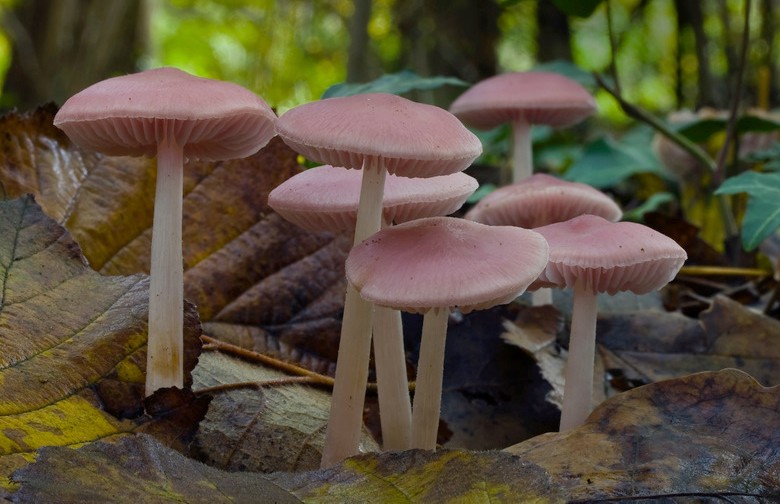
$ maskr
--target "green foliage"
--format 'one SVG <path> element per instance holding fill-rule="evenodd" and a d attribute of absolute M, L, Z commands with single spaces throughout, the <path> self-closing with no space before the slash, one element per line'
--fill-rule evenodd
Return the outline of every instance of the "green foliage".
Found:
<path fill-rule="evenodd" d="M 321 97 L 327 98 L 368 93 L 381 93 L 401 94 L 416 90 L 430 90 L 446 85 L 451 85 L 461 87 L 469 87 L 468 83 L 458 78 L 445 76 L 423 77 L 407 69 L 396 73 L 386 74 L 373 81 L 362 83 L 341 83 L 330 86 Z"/>
<path fill-rule="evenodd" d="M 572 165 L 565 175 L 564 179 L 588 184 L 601 189 L 614 186 L 635 174 L 644 173 L 655 173 L 662 177 L 666 176 L 664 171 L 657 157 L 649 146 L 652 133 L 648 128 L 637 128 L 630 133 L 625 135 L 619 142 L 609 136 L 604 136 L 586 146 L 581 158 Z"/>
<path fill-rule="evenodd" d="M 747 193 L 749 197 L 747 208 L 742 224 L 742 242 L 745 249 L 749 251 L 753 250 L 766 238 L 775 232 L 780 226 L 780 207 L 778 203 L 780 199 L 780 173 L 762 173 L 749 171 L 726 180 L 714 194 L 728 194 Z"/>
<path fill-rule="evenodd" d="M 717 133 L 725 132 L 727 125 L 727 117 L 717 117 L 700 119 L 671 126 L 676 131 L 682 134 L 694 142 L 704 142 Z M 771 118 L 754 115 L 744 115 L 737 120 L 736 127 L 737 134 L 743 134 L 749 132 L 771 132 L 780 130 L 780 121 Z"/>

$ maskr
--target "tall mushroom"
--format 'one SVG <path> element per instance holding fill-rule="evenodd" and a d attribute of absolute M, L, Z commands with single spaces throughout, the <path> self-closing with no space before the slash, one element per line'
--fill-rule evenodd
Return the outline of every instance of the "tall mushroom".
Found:
<path fill-rule="evenodd" d="M 157 156 L 157 177 L 152 236 L 147 359 L 146 396 L 160 388 L 183 386 L 183 287 L 182 232 L 183 168 L 185 158 L 216 160 L 245 157 L 259 150 L 274 136 L 275 114 L 263 100 L 248 90 L 236 84 L 193 76 L 175 68 L 159 68 L 142 72 L 108 79 L 88 87 L 67 100 L 53 120 L 77 145 L 110 155 Z"/>
<path fill-rule="evenodd" d="M 630 222 L 612 223 L 598 216 L 585 215 L 566 221 L 534 229 L 547 239 L 550 249 L 549 263 L 539 278 L 539 283 L 572 288 L 574 292 L 568 362 L 566 366 L 564 394 L 560 430 L 565 431 L 581 425 L 591 411 L 597 311 L 597 292 L 613 294 L 621 290 L 644 294 L 659 289 L 673 279 L 687 258 L 685 251 L 672 239 L 646 226 Z"/>
<path fill-rule="evenodd" d="M 444 351 L 448 316 L 452 307 L 467 312 L 510 302 L 524 291 L 539 275 L 547 263 L 548 247 L 542 236 L 533 231 L 507 226 L 490 226 L 452 217 L 433 217 L 420 219 L 382 230 L 355 246 L 348 256 L 345 268 L 348 280 L 362 297 L 377 305 L 415 313 L 425 313 L 413 408 L 412 448 L 434 449 L 439 419 L 443 373 Z"/>
<path fill-rule="evenodd" d="M 380 229 L 384 182 L 387 172 L 402 176 L 430 177 L 463 171 L 482 152 L 481 143 L 451 113 L 437 107 L 417 103 L 394 95 L 376 93 L 326 99 L 301 105 L 284 113 L 277 123 L 277 132 L 286 143 L 305 157 L 322 163 L 363 170 L 354 240 L 358 243 Z M 367 379 L 372 327 L 372 306 L 348 286 L 346 294 L 334 388 L 322 462 L 324 468 L 357 453 Z"/>
<path fill-rule="evenodd" d="M 356 221 L 362 173 L 359 171 L 325 165 L 306 170 L 280 184 L 268 196 L 269 205 L 287 220 L 311 231 L 354 231 Z M 373 332 L 375 364 L 383 443 L 384 450 L 403 450 L 411 447 L 411 411 L 400 312 L 377 306 L 374 313 Z M 409 178 L 390 175 L 386 178 L 382 216 L 383 226 L 431 216 L 448 215 L 461 207 L 469 195 L 477 189 L 478 181 L 464 173 L 459 172 L 449 175 L 425 178 Z"/>
<path fill-rule="evenodd" d="M 533 174 L 531 134 L 531 125 L 544 124 L 561 128 L 576 124 L 594 113 L 596 109 L 595 101 L 590 93 L 577 82 L 557 73 L 533 71 L 507 73 L 491 77 L 477 83 L 461 95 L 451 104 L 450 111 L 466 124 L 479 129 L 491 129 L 506 123 L 511 123 L 513 131 L 513 142 L 512 181 L 517 182 Z"/>

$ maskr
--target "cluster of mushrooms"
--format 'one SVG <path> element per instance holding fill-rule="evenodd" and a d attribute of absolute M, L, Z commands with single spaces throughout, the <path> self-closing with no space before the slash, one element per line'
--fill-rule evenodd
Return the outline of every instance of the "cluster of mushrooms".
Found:
<path fill-rule="evenodd" d="M 54 121 L 78 145 L 111 155 L 157 156 L 158 167 L 152 240 L 146 394 L 183 385 L 182 352 L 183 283 L 182 260 L 182 171 L 185 158 L 212 160 L 245 157 L 259 150 L 276 134 L 301 155 L 324 165 L 301 172 L 270 193 L 269 205 L 286 219 L 306 229 L 353 232 L 354 244 L 345 264 L 347 287 L 333 394 L 322 462 L 325 468 L 357 453 L 372 341 L 374 350 L 384 450 L 435 449 L 440 410 L 445 340 L 449 314 L 454 308 L 464 313 L 510 302 L 526 290 L 572 287 L 574 301 L 561 426 L 563 431 L 580 425 L 591 411 L 597 292 L 631 291 L 640 294 L 661 288 L 674 277 L 687 255 L 672 239 L 637 223 L 619 222 L 621 210 L 609 197 L 591 187 L 532 172 L 530 127 L 537 122 L 562 127 L 576 123 L 595 111 L 594 100 L 579 84 L 554 73 L 534 72 L 504 74 L 478 83 L 456 100 L 449 111 L 389 94 L 366 94 L 320 100 L 295 107 L 278 118 L 264 101 L 239 85 L 196 77 L 170 67 L 103 80 L 68 99 Z M 477 181 L 462 172 L 482 153 L 481 141 L 465 127 L 490 128 L 511 121 L 514 130 L 513 183 L 488 195 L 462 218 L 446 217 L 458 210 L 477 187 Z M 400 311 L 425 314 L 413 405 L 409 397 Z M 535 299 L 535 303 L 549 303 L 549 297 Z"/>

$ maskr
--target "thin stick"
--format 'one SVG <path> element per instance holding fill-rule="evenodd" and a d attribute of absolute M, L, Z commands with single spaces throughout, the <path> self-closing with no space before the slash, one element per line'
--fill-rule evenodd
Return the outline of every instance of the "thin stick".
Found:
<path fill-rule="evenodd" d="M 412 448 L 435 450 L 440 415 L 445 346 L 449 309 L 441 308 L 433 308 L 424 315 L 421 345 L 417 373 L 417 380 L 418 386 L 415 394 L 412 412 Z"/>

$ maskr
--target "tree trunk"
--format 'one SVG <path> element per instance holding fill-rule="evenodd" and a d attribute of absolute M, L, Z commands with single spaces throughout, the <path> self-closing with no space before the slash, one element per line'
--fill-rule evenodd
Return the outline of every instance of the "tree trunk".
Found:
<path fill-rule="evenodd" d="M 3 92 L 6 106 L 15 106 L 25 110 L 51 100 L 60 104 L 74 93 L 95 82 L 111 76 L 135 71 L 137 58 L 145 41 L 145 1 L 133 0 L 26 0 L 4 14 L 3 25 L 13 44 L 12 60 L 6 79 Z"/>
<path fill-rule="evenodd" d="M 364 82 L 370 80 L 372 76 L 371 59 L 371 53 L 369 45 L 368 26 L 371 15 L 371 0 L 354 0 L 354 11 L 349 23 L 349 32 L 350 40 L 348 52 L 347 73 L 346 81 L 350 82 Z"/>
<path fill-rule="evenodd" d="M 572 61 L 572 54 L 570 42 L 571 36 L 569 18 L 549 0 L 540 0 L 537 5 L 536 14 L 538 34 L 537 61 L 542 62 L 557 60 Z"/>
<path fill-rule="evenodd" d="M 475 82 L 495 74 L 497 65 L 495 48 L 500 35 L 498 24 L 500 8 L 495 0 L 485 0 L 477 2 L 470 0 L 416 0 L 405 2 L 397 2 L 395 9 L 396 22 L 402 37 L 402 53 L 399 63 L 399 68 L 410 68 L 419 74 L 426 76 L 444 75 L 457 77 L 470 82 Z M 463 89 L 444 88 L 422 98 L 429 101 L 446 104 Z"/>
<path fill-rule="evenodd" d="M 717 102 L 714 90 L 716 85 L 710 69 L 708 53 L 708 39 L 703 27 L 704 21 L 701 2 L 685 0 L 675 0 L 679 26 L 685 29 L 692 29 L 694 36 L 694 48 L 697 60 L 698 94 L 696 101 L 696 107 L 711 106 L 717 107 Z"/>

